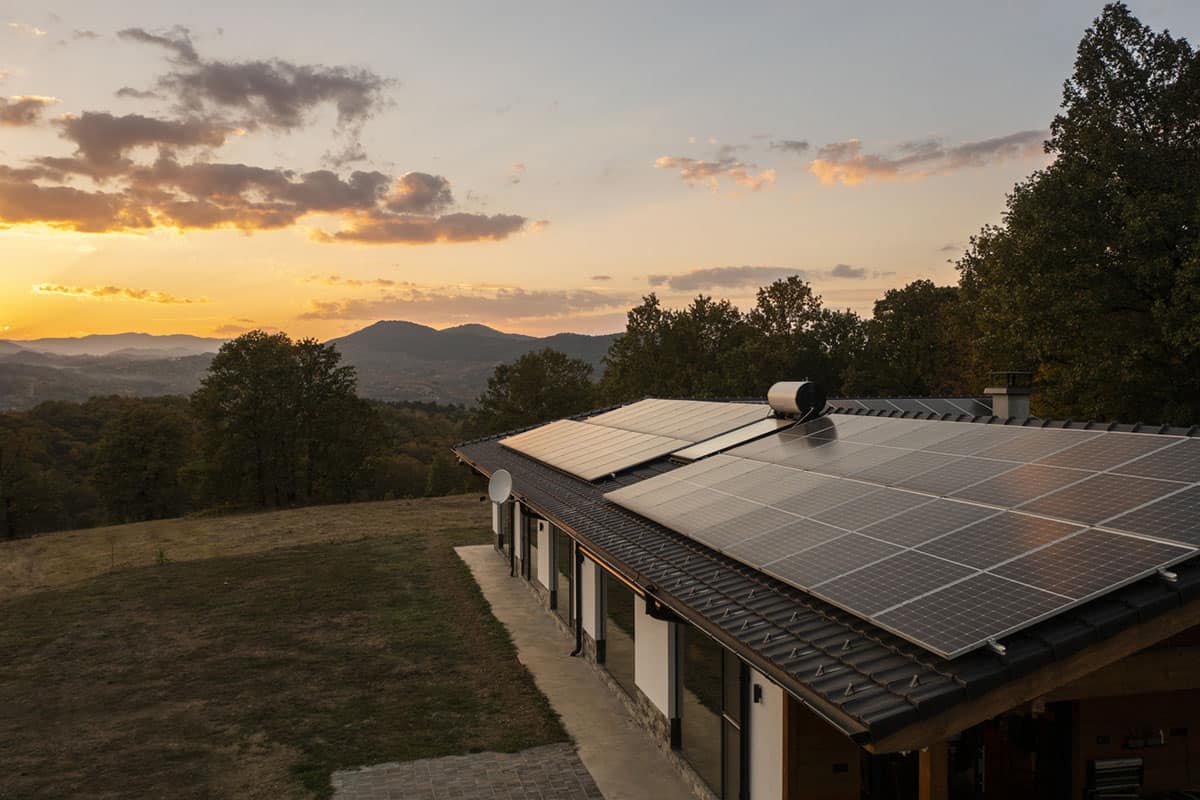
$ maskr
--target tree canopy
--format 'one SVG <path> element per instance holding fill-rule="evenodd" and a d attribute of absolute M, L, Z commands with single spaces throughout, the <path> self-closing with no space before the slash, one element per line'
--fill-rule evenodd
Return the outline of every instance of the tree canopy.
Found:
<path fill-rule="evenodd" d="M 1186 40 L 1143 26 L 1122 2 L 1108 5 L 1080 41 L 1073 73 L 1064 86 L 1062 109 L 1053 122 L 1045 152 L 1055 160 L 1013 189 L 1001 224 L 983 228 L 958 264 L 963 294 L 975 317 L 981 359 L 993 365 L 1033 367 L 1042 390 L 1038 402 L 1045 415 L 1092 418 L 1192 423 L 1200 419 L 1200 267 L 1200 57 Z"/>

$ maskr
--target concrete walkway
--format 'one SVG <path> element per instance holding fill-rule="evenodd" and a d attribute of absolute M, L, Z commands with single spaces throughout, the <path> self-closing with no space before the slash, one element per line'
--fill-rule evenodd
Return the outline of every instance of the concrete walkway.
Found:
<path fill-rule="evenodd" d="M 497 619 L 507 628 L 517 649 L 519 660 L 530 670 L 539 689 L 547 696 L 578 746 L 578 753 L 606 800 L 686 800 L 694 795 L 651 738 L 649 733 L 632 719 L 622 702 L 600 680 L 585 660 L 568 656 L 574 644 L 538 604 L 520 579 L 510 577 L 508 561 L 499 557 L 491 545 L 455 548 L 457 553 L 469 567 Z"/>

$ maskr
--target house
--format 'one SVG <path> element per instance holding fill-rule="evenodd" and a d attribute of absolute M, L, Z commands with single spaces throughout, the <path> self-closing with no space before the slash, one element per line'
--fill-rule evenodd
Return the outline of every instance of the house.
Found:
<path fill-rule="evenodd" d="M 514 574 L 576 635 L 578 656 L 591 660 L 705 795 L 722 798 L 1127 798 L 1200 786 L 1200 438 L 1196 430 L 1033 420 L 1020 387 L 992 389 L 989 399 L 826 400 L 811 384 L 780 384 L 764 403 L 650 399 L 456 447 L 460 460 L 487 477 L 504 470 L 511 478 L 511 497 L 492 506 L 495 543 Z M 1023 415 L 993 417 L 991 403 Z"/>

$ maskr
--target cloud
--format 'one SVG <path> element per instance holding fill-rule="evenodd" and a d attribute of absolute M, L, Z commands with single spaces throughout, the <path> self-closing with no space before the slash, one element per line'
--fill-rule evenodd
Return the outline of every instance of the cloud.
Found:
<path fill-rule="evenodd" d="M 386 206 L 388 211 L 399 214 L 433 214 L 444 210 L 453 204 L 453 198 L 449 182 L 445 177 L 419 172 L 408 172 L 396 181 L 391 194 L 387 199 Z"/>
<path fill-rule="evenodd" d="M 60 127 L 61 135 L 77 145 L 77 154 L 93 165 L 111 165 L 117 163 L 128 150 L 141 146 L 166 146 L 175 148 L 206 147 L 218 147 L 234 132 L 233 128 L 200 119 L 167 120 L 135 114 L 116 116 L 107 112 L 84 112 L 81 116 L 65 115 L 54 123 Z"/>
<path fill-rule="evenodd" d="M 1048 134 L 1045 130 L 1026 130 L 1004 136 L 963 143 L 949 148 L 939 137 L 902 143 L 897 149 L 897 155 L 882 155 L 863 152 L 861 140 L 853 139 L 824 145 L 817 151 L 816 158 L 809 163 L 809 170 L 825 185 L 857 185 L 870 180 L 918 180 L 967 168 L 978 167 L 1007 160 L 1035 155 L 1042 152 L 1042 143 Z"/>
<path fill-rule="evenodd" d="M 351 298 L 333 301 L 311 300 L 307 311 L 299 315 L 304 319 L 372 320 L 394 318 L 418 321 L 441 322 L 461 320 L 499 322 L 543 318 L 555 318 L 610 309 L 624 309 L 637 299 L 630 296 L 608 294 L 586 289 L 566 290 L 530 290 L 504 287 L 496 289 L 472 291 L 434 287 L 382 293 L 378 298 Z"/>
<path fill-rule="evenodd" d="M 389 288 L 403 284 L 394 280 L 382 278 L 368 279 L 358 279 L 346 278 L 336 274 L 322 276 L 318 275 L 309 276 L 307 282 L 318 283 L 329 286 L 362 287 L 372 287 Z"/>
<path fill-rule="evenodd" d="M 38 37 L 43 37 L 47 35 L 47 31 L 30 24 L 12 21 L 7 23 L 8 28 L 20 34 Z"/>
<path fill-rule="evenodd" d="M 120 98 L 144 100 L 147 99 L 161 99 L 162 95 L 152 90 L 141 90 L 126 86 L 118 90 L 114 95 Z"/>
<path fill-rule="evenodd" d="M 323 102 L 335 105 L 347 139 L 344 150 L 330 157 L 340 164 L 364 158 L 356 128 L 382 104 L 381 88 L 391 83 L 365 70 L 261 61 L 234 63 L 203 60 L 184 27 L 155 32 L 130 27 L 119 37 L 168 49 L 173 69 L 155 85 L 172 95 L 186 113 L 174 118 L 95 111 L 64 115 L 53 121 L 63 139 L 76 145 L 72 156 L 50 155 L 29 159 L 24 165 L 0 165 L 0 229 L 19 224 L 40 224 L 60 229 L 94 233 L 171 228 L 180 230 L 229 228 L 248 232 L 289 228 L 310 216 L 335 217 L 333 227 L 311 233 L 317 241 L 374 244 L 500 241 L 526 228 L 529 219 L 517 214 L 484 214 L 458 210 L 448 178 L 414 170 L 396 178 L 379 171 L 354 170 L 347 175 L 327 168 L 306 172 L 216 161 L 211 154 L 235 135 L 251 133 L 263 126 L 289 129 L 304 123 L 307 112 Z M 0 123 L 31 124 L 51 98 L 0 99 Z M 126 86 L 118 96 L 144 100 L 149 93 Z M 225 115 L 238 110 L 250 113 L 243 126 Z M 541 219 L 528 226 L 534 231 L 549 223 Z M 153 161 L 143 158 L 146 148 L 154 152 Z"/>
<path fill-rule="evenodd" d="M 318 230 L 313 235 L 318 242 L 349 242 L 363 244 L 413 244 L 454 243 L 503 240 L 523 229 L 528 221 L 524 216 L 501 214 L 491 215 L 459 212 L 438 216 L 401 215 L 370 213 L 351 218 L 349 226 L 332 233 Z"/>
<path fill-rule="evenodd" d="M 590 280 L 603 282 L 612 280 L 612 276 L 604 274 L 590 276 Z"/>
<path fill-rule="evenodd" d="M 33 292 L 37 294 L 56 295 L 96 299 L 115 298 L 126 299 L 159 304 L 191 304 L 208 302 L 207 298 L 185 298 L 158 291 L 128 287 L 106 286 L 86 287 L 44 283 L 33 286 Z"/>
<path fill-rule="evenodd" d="M 0 126 L 18 127 L 34 125 L 38 123 L 46 107 L 59 102 L 58 98 L 41 96 L 20 95 L 7 98 L 0 97 Z"/>
<path fill-rule="evenodd" d="M 163 47 L 175 54 L 176 59 L 185 63 L 194 63 L 199 61 L 199 56 L 191 40 L 190 31 L 182 26 L 177 26 L 161 33 L 151 33 L 141 28 L 130 28 L 122 30 L 117 33 L 119 38 Z"/>
<path fill-rule="evenodd" d="M 706 160 L 677 156 L 662 156 L 655 160 L 655 167 L 662 169 L 676 169 L 680 178 L 691 185 L 704 184 L 714 191 L 718 190 L 722 178 L 733 181 L 736 185 L 755 191 L 774 183 L 776 175 L 773 169 L 764 170 L 755 175 L 751 171 L 757 169 L 756 165 L 744 163 L 733 155 L 737 147 L 727 145 L 720 148 L 714 160 Z"/>
<path fill-rule="evenodd" d="M 866 268 L 860 267 L 854 267 L 840 262 L 829 271 L 830 276 L 838 278 L 859 279 L 867 277 L 868 272 Z"/>
<path fill-rule="evenodd" d="M 769 149 L 795 153 L 802 153 L 808 151 L 810 147 L 809 142 L 805 140 L 785 140 L 773 140 L 769 145 Z"/>
<path fill-rule="evenodd" d="M 677 274 L 653 274 L 647 276 L 650 286 L 664 286 L 674 291 L 692 291 L 725 288 L 760 287 L 790 276 L 798 276 L 805 280 L 841 278 L 858 280 L 868 277 L 868 270 L 840 263 L 828 270 L 808 270 L 778 266 L 732 266 L 697 269 Z"/>

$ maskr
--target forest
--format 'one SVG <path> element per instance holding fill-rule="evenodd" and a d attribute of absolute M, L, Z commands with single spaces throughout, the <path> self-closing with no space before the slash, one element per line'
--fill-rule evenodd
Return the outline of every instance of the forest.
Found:
<path fill-rule="evenodd" d="M 884 293 L 869 318 L 827 307 L 806 281 L 792 276 L 759 289 L 754 306 L 743 312 L 728 301 L 700 295 L 683 309 L 666 308 L 653 293 L 631 311 L 598 376 L 589 363 L 551 350 L 534 351 L 497 367 L 475 407 L 369 402 L 356 396 L 356 375 L 332 345 L 256 331 L 225 344 L 191 398 L 95 398 L 84 403 L 44 403 L 27 412 L 0 414 L 0 537 L 201 512 L 442 494 L 477 488 L 448 450 L 453 443 L 639 397 L 761 397 L 775 380 L 805 378 L 821 382 L 831 396 L 979 395 L 993 371 L 1026 370 L 1035 376 L 1034 414 L 1045 417 L 1191 425 L 1200 422 L 1200 56 L 1185 39 L 1149 29 L 1119 3 L 1109 5 L 1083 37 L 1045 146 L 1048 163 L 1011 189 L 1001 222 L 981 228 L 956 262 L 958 283 L 943 287 L 922 279 Z"/>

